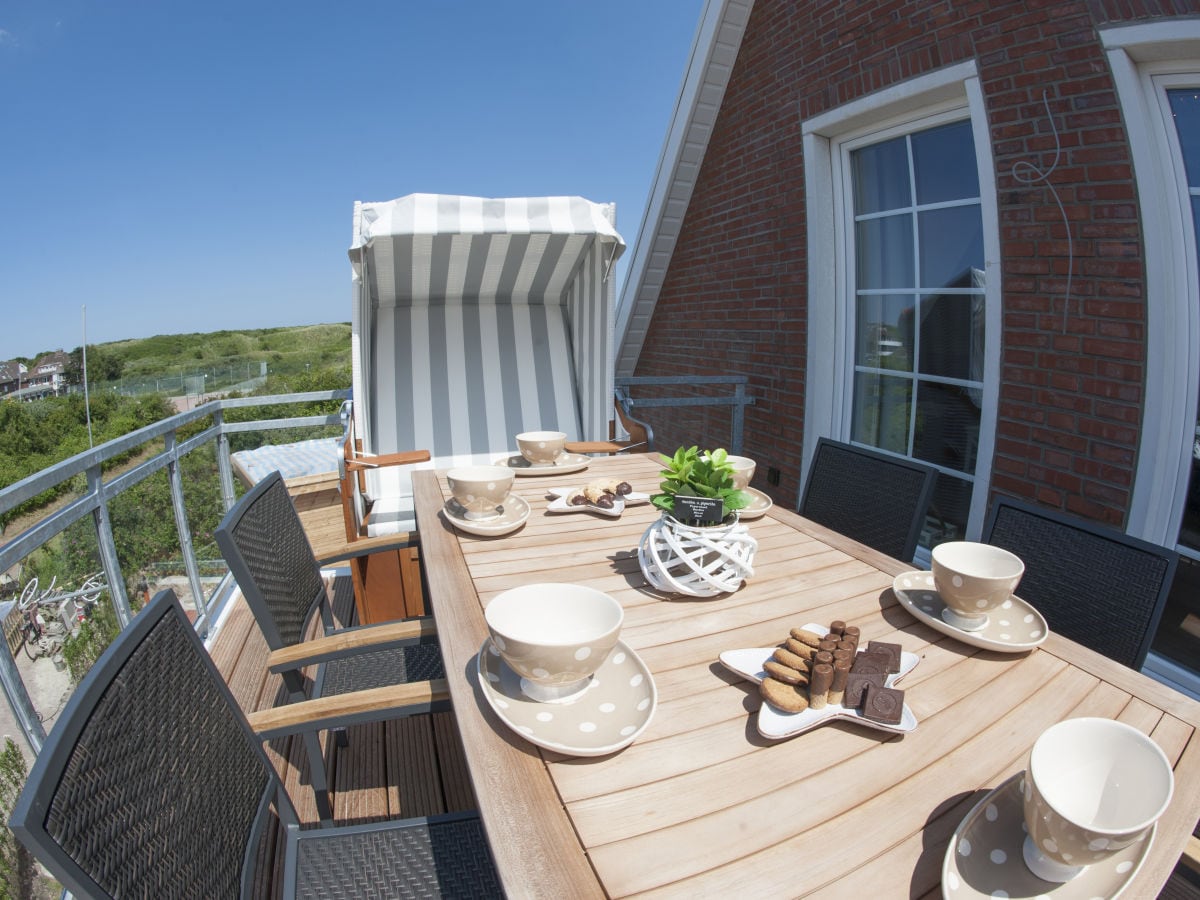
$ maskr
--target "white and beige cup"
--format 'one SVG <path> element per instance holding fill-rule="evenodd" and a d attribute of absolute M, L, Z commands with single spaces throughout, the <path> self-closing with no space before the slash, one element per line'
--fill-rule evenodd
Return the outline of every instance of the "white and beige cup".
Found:
<path fill-rule="evenodd" d="M 1010 599 L 1024 573 L 1024 565 L 1020 558 L 1008 551 L 988 544 L 968 541 L 952 541 L 934 546 L 931 555 L 931 570 L 936 590 L 946 606 L 942 613 L 943 621 L 965 631 L 977 631 L 987 627 L 988 613 Z"/>
<path fill-rule="evenodd" d="M 618 601 L 606 593 L 584 586 L 560 583 L 535 583 L 514 588 L 496 595 L 485 608 L 485 618 L 493 644 L 507 665 L 520 676 L 522 691 L 532 699 L 543 702 L 568 702 L 588 687 L 592 677 L 616 644 L 623 620 L 623 609 Z"/>
<path fill-rule="evenodd" d="M 555 431 L 531 431 L 518 434 L 516 439 L 520 453 L 528 462 L 534 465 L 551 465 L 563 454 L 567 437 L 566 433 Z"/>
<path fill-rule="evenodd" d="M 502 505 L 511 490 L 514 478 L 513 470 L 502 466 L 467 466 L 450 469 L 446 475 L 449 488 L 454 499 L 464 510 L 468 519 L 485 519 L 494 517 L 502 514 Z"/>
<path fill-rule="evenodd" d="M 726 458 L 728 462 L 733 468 L 733 484 L 735 489 L 744 490 L 748 488 L 750 482 L 753 478 L 756 468 L 756 461 L 748 457 L 731 455 Z"/>
<path fill-rule="evenodd" d="M 1067 882 L 1089 865 L 1100 862 L 1139 841 L 1147 839 L 1153 826 L 1169 805 L 1173 790 L 1173 771 L 1164 753 L 1152 739 L 1130 725 L 1105 718 L 1075 718 L 1060 722 L 1043 732 L 1032 748 L 1023 782 L 1023 805 L 1027 833 L 1022 852 L 1026 864 L 1037 877 L 1050 882 Z"/>

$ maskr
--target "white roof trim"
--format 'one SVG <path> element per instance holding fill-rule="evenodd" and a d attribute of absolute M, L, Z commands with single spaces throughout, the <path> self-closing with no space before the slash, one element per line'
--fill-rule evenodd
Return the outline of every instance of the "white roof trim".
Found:
<path fill-rule="evenodd" d="M 615 375 L 623 377 L 633 375 L 682 225 L 733 66 L 737 56 L 754 0 L 708 0 L 698 26 L 687 68 L 661 154 L 618 304 L 616 325 L 617 347 Z"/>

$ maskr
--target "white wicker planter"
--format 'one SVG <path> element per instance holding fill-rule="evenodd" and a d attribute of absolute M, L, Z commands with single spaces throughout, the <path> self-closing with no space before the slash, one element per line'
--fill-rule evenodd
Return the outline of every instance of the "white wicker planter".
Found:
<path fill-rule="evenodd" d="M 653 587 L 663 591 L 699 597 L 709 597 L 736 591 L 745 579 L 753 575 L 752 562 L 758 543 L 749 533 L 747 526 L 739 523 L 735 513 L 732 523 L 701 527 L 687 525 L 665 513 L 644 532 L 639 544 L 638 555 L 642 572 Z"/>

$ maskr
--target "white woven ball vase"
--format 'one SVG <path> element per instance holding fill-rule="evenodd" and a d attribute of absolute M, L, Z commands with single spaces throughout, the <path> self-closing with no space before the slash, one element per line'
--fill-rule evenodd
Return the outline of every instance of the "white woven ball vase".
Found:
<path fill-rule="evenodd" d="M 713 526 L 690 526 L 665 513 L 647 528 L 639 543 L 638 554 L 641 569 L 648 582 L 658 590 L 698 597 L 710 597 L 735 591 L 753 574 L 752 562 L 758 545 L 746 526 L 740 523 L 735 513 L 732 522 Z"/>

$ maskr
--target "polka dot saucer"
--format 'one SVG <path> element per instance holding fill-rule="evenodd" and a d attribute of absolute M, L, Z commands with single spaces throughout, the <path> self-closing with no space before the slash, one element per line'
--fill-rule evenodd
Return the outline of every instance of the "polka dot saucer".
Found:
<path fill-rule="evenodd" d="M 971 646 L 1007 653 L 1025 652 L 1034 648 L 1044 642 L 1049 632 L 1045 619 L 1033 606 L 1015 595 L 998 608 L 989 613 L 988 624 L 982 630 L 971 632 L 962 630 L 946 622 L 942 617 L 945 604 L 937 593 L 931 572 L 917 570 L 900 574 L 894 579 L 893 590 L 900 603 L 916 618 L 937 630 Z"/>
<path fill-rule="evenodd" d="M 1018 772 L 984 797 L 966 816 L 956 830 L 947 848 L 942 871 L 942 895 L 949 900 L 968 900 L 972 898 L 1116 898 L 1133 878 L 1150 850 L 1154 829 L 1145 840 L 1126 848 L 1105 861 L 1086 867 L 1078 876 L 1063 884 L 1048 882 L 1033 875 L 1022 860 L 1022 847 L 1026 835 L 1021 794 L 1024 772 Z"/>
<path fill-rule="evenodd" d="M 538 702 L 525 695 L 520 688 L 520 678 L 502 659 L 489 638 L 483 644 L 478 655 L 478 679 L 488 703 L 503 722 L 520 736 L 538 746 L 572 756 L 601 756 L 620 750 L 634 741 L 647 727 L 657 707 L 657 691 L 652 675 L 639 656 L 623 642 L 618 641 L 606 660 L 595 673 L 588 688 L 570 700 L 562 702 Z"/>

